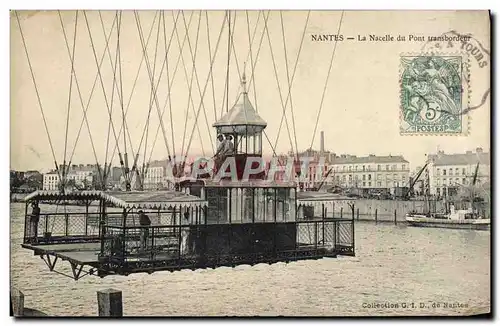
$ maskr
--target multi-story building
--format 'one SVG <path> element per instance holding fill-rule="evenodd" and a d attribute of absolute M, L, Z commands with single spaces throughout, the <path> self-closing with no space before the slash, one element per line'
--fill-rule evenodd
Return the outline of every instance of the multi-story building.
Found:
<path fill-rule="evenodd" d="M 81 164 L 79 165 L 71 165 L 67 171 L 67 180 L 72 180 L 77 187 L 90 187 L 93 183 L 94 179 L 97 175 L 97 171 L 98 169 L 97 165 L 87 164 L 88 165 Z M 43 190 L 55 190 L 59 189 L 60 178 L 57 171 L 52 171 L 43 175 Z M 58 171 L 62 171 L 63 167 L 61 164 Z"/>
<path fill-rule="evenodd" d="M 58 189 L 59 181 L 59 175 L 56 173 L 58 172 L 52 171 L 54 172 L 50 172 L 43 175 L 43 190 L 56 190 Z"/>
<path fill-rule="evenodd" d="M 277 164 L 283 168 L 292 162 L 292 181 L 294 181 L 304 189 L 318 187 L 322 184 L 327 184 L 325 177 L 328 169 L 328 165 L 326 159 L 320 156 L 318 152 L 311 151 L 299 154 L 299 160 L 297 161 L 296 157 L 283 155 L 277 156 Z M 284 181 L 285 171 L 277 171 L 274 176 L 274 180 L 279 181 Z M 271 161 L 266 162 L 266 170 L 269 172 Z M 307 170 L 302 171 L 303 167 Z M 308 161 L 306 163 L 305 161 L 307 157 Z M 300 171 L 300 174 L 294 173 Z M 303 175 L 302 172 L 306 172 Z"/>
<path fill-rule="evenodd" d="M 168 165 L 168 160 L 155 160 L 150 163 L 145 173 L 143 183 L 145 190 L 149 190 L 156 189 L 163 187 L 165 181 L 167 165 Z"/>
<path fill-rule="evenodd" d="M 429 179 L 429 188 L 430 194 L 438 196 L 453 196 L 461 186 L 467 186 L 472 184 L 477 166 L 478 170 L 476 181 L 477 186 L 490 181 L 490 152 L 483 152 L 483 148 L 478 148 L 474 151 L 467 151 L 466 153 L 454 154 L 445 154 L 444 151 L 439 151 L 435 154 L 428 154 L 428 162 L 427 171 Z"/>
<path fill-rule="evenodd" d="M 409 162 L 402 156 L 398 155 L 378 156 L 371 154 L 369 156 L 359 157 L 352 155 L 345 155 L 335 156 L 329 166 L 333 170 L 328 177 L 330 183 L 339 186 L 349 188 L 376 189 L 381 190 L 389 190 L 395 187 L 407 187 L 409 184 L 409 175 L 410 171 Z"/>

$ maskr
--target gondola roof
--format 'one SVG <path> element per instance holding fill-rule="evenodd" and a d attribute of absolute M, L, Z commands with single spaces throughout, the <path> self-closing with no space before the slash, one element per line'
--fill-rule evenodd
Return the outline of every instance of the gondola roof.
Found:
<path fill-rule="evenodd" d="M 206 206 L 207 202 L 196 196 L 190 195 L 180 192 L 170 190 L 160 191 L 133 191 L 129 192 L 117 191 L 112 192 L 96 191 L 73 191 L 62 193 L 58 191 L 51 191 L 39 190 L 25 197 L 25 201 L 41 200 L 58 202 L 66 200 L 104 200 L 108 203 L 111 203 L 120 208 L 153 209 L 177 207 L 197 207 Z"/>
<path fill-rule="evenodd" d="M 289 182 L 270 180 L 253 180 L 243 181 L 239 180 L 235 181 L 229 180 L 204 180 L 205 187 L 217 187 L 240 188 L 296 188 L 296 182 Z"/>
<path fill-rule="evenodd" d="M 299 205 L 314 205 L 327 202 L 338 201 L 349 201 L 349 202 L 353 201 L 353 198 L 332 193 L 319 191 L 306 191 L 302 192 L 297 192 L 297 201 Z"/>

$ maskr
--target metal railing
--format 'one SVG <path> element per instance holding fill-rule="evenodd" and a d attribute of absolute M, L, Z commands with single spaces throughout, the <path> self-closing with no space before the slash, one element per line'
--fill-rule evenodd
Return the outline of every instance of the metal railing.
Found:
<path fill-rule="evenodd" d="M 100 259 L 102 263 L 108 264 L 110 269 L 114 268 L 131 272 L 139 270 L 148 270 L 211 267 L 264 262 L 287 261 L 302 259 L 341 255 L 354 255 L 354 227 L 352 219 L 325 219 L 321 220 L 280 223 L 254 223 L 187 225 L 131 226 L 126 227 L 106 225 L 102 237 Z"/>
<path fill-rule="evenodd" d="M 24 243 L 35 243 L 42 244 L 87 241 L 93 240 L 96 241 L 100 239 L 100 234 L 99 221 L 100 213 L 74 213 L 68 213 L 48 213 L 40 214 L 37 222 L 33 220 L 31 214 L 26 215 L 25 222 Z M 122 220 L 121 213 L 106 213 L 106 217 L 110 223 L 120 220 L 120 224 Z"/>

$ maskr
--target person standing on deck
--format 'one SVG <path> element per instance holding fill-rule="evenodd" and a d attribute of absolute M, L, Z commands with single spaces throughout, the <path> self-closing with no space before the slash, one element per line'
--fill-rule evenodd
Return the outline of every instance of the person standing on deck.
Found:
<path fill-rule="evenodd" d="M 225 157 L 226 141 L 224 138 L 224 135 L 220 134 L 219 134 L 217 138 L 219 142 L 217 149 L 217 150 L 214 156 L 215 160 L 215 166 L 217 167 L 221 165 Z"/>
<path fill-rule="evenodd" d="M 226 135 L 225 146 L 224 153 L 226 157 L 229 156 L 234 155 L 234 145 L 232 141 L 232 138 L 234 138 L 230 135 Z"/>
<path fill-rule="evenodd" d="M 31 231 L 30 233 L 33 243 L 37 243 L 38 233 L 38 227 L 40 215 L 40 207 L 39 209 L 38 203 L 34 202 L 32 205 L 32 213 L 30 217 L 30 227 Z"/>
<path fill-rule="evenodd" d="M 147 247 L 147 242 L 149 234 L 149 226 L 151 225 L 151 221 L 147 215 L 141 210 L 139 210 L 139 221 L 141 228 L 141 235 L 140 240 L 141 246 L 141 250 L 145 250 Z"/>
<path fill-rule="evenodd" d="M 190 214 L 189 216 L 189 211 L 185 211 L 183 215 L 183 219 L 181 223 L 181 228 L 182 226 L 181 233 L 181 255 L 184 255 L 189 253 L 189 230 L 190 232 L 189 225 L 189 220 Z"/>

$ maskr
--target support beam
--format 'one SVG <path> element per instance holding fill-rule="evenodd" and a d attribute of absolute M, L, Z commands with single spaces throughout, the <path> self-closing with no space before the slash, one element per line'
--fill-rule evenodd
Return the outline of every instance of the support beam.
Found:
<path fill-rule="evenodd" d="M 24 314 L 24 294 L 19 290 L 15 288 L 11 288 L 11 297 L 12 311 L 14 316 L 16 317 L 23 316 Z"/>
<path fill-rule="evenodd" d="M 54 271 L 54 268 L 57 262 L 58 258 L 57 256 L 54 257 L 54 261 L 52 262 L 49 254 L 42 254 L 41 257 L 45 262 L 47 266 L 48 266 L 50 271 Z"/>
<path fill-rule="evenodd" d="M 108 317 L 122 317 L 123 313 L 122 292 L 118 290 L 112 289 L 106 289 L 97 292 L 98 306 L 98 312 L 99 316 Z"/>

